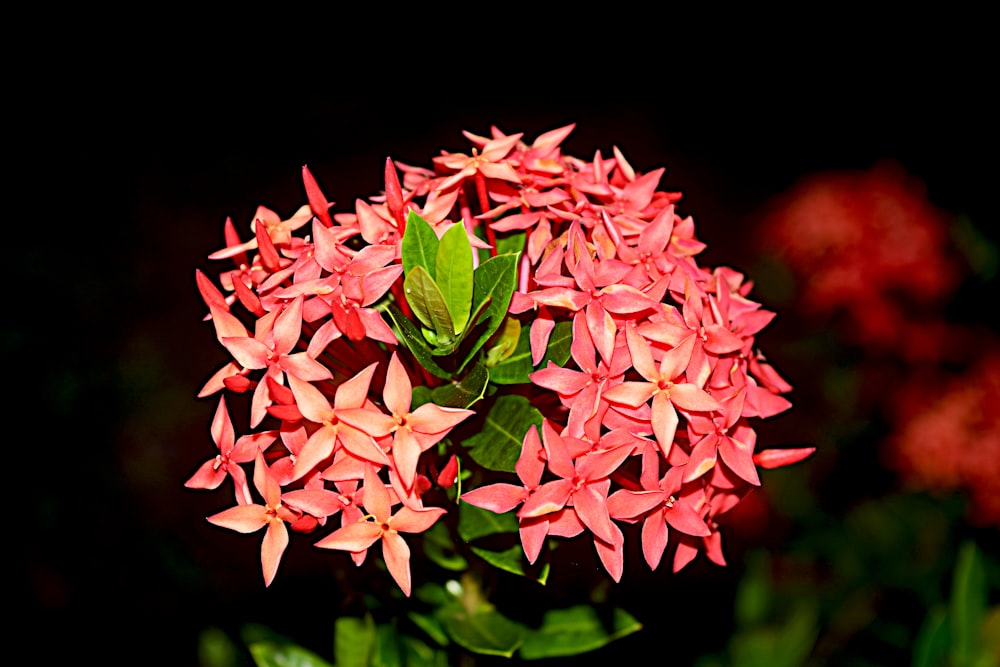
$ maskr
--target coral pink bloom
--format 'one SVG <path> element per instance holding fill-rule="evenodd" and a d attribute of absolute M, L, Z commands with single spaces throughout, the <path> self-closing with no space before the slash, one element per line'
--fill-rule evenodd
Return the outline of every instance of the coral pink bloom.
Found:
<path fill-rule="evenodd" d="M 263 341 L 253 337 L 245 336 L 223 337 L 222 342 L 244 368 L 257 369 L 266 369 L 273 374 L 284 372 L 298 377 L 303 380 L 312 381 L 331 379 L 332 375 L 328 369 L 304 352 L 292 353 L 300 339 L 302 320 L 302 297 L 296 297 L 276 316 L 272 329 Z"/>
<path fill-rule="evenodd" d="M 658 368 L 653 358 L 649 343 L 631 327 L 625 330 L 633 365 L 646 382 L 626 381 L 604 392 L 604 398 L 613 403 L 620 403 L 634 408 L 643 404 L 652 397 L 651 425 L 664 457 L 669 455 L 679 421 L 675 405 L 681 409 L 693 411 L 708 411 L 720 409 L 720 405 L 714 398 L 694 384 L 686 382 L 675 382 L 685 371 L 694 343 L 694 337 L 688 337 L 680 345 L 664 353 Z"/>
<path fill-rule="evenodd" d="M 464 494 L 461 499 L 470 504 L 500 514 L 510 511 L 527 500 L 531 493 L 538 488 L 545 470 L 545 459 L 537 428 L 533 425 L 524 436 L 520 455 L 514 469 L 522 484 L 521 486 L 505 483 L 497 483 L 481 487 Z M 538 556 L 548 533 L 548 517 L 537 517 L 535 518 L 520 519 L 519 531 L 524 551 L 530 563 L 534 563 Z"/>
<path fill-rule="evenodd" d="M 233 479 L 235 489 L 236 499 L 239 504 L 250 504 L 252 501 L 245 473 L 240 464 L 254 460 L 257 452 L 267 448 L 276 438 L 271 432 L 243 436 L 237 440 L 224 398 L 221 397 L 211 427 L 212 438 L 220 452 L 215 457 L 204 462 L 184 485 L 189 488 L 214 489 L 219 487 L 227 475 Z"/>
<path fill-rule="evenodd" d="M 685 466 L 676 466 L 669 469 L 661 479 L 652 484 L 645 474 L 643 478 L 643 491 L 621 489 L 608 498 L 609 513 L 614 519 L 633 520 L 642 518 L 642 547 L 645 560 L 652 570 L 657 569 L 668 542 L 668 527 L 673 528 L 684 534 L 697 537 L 707 537 L 712 532 L 692 505 L 693 497 L 689 495 L 678 498 Z"/>
<path fill-rule="evenodd" d="M 360 408 L 337 411 L 341 420 L 377 438 L 393 434 L 391 453 L 397 473 L 406 490 L 412 488 L 420 454 L 439 442 L 457 424 L 474 414 L 472 410 L 440 407 L 432 403 L 425 403 L 411 413 L 412 383 L 394 351 L 388 366 L 383 396 L 385 405 L 392 413 L 387 415 L 375 410 Z"/>
<path fill-rule="evenodd" d="M 607 504 L 608 478 L 632 452 L 630 447 L 619 447 L 608 450 L 600 450 L 573 457 L 569 447 L 575 444 L 573 438 L 564 438 L 558 434 L 551 422 L 543 422 L 542 434 L 548 469 L 560 478 L 542 485 L 528 498 L 518 513 L 518 518 L 535 518 L 558 511 L 571 504 L 584 525 L 600 540 L 612 544 L 618 540 L 618 536 L 608 514 Z"/>
<path fill-rule="evenodd" d="M 519 133 L 488 141 L 481 147 L 481 151 L 474 149 L 472 156 L 456 153 L 452 153 L 433 158 L 434 163 L 445 168 L 459 170 L 438 186 L 441 191 L 447 190 L 468 178 L 480 173 L 485 177 L 499 179 L 516 183 L 520 183 L 520 177 L 510 164 L 503 159 L 516 145 L 524 133 Z"/>
<path fill-rule="evenodd" d="M 309 383 L 303 382 L 293 376 L 289 376 L 289 383 L 300 411 L 305 418 L 320 426 L 312 433 L 295 460 L 292 481 L 301 477 L 333 454 L 339 441 L 353 455 L 377 464 L 389 464 L 388 457 L 369 435 L 341 421 L 337 413 L 346 409 L 363 408 L 377 363 L 372 363 L 359 373 L 337 387 L 333 407 L 319 390 Z"/>
<path fill-rule="evenodd" d="M 759 487 L 760 481 L 753 459 L 753 451 L 756 441 L 756 436 L 745 420 L 741 420 L 746 394 L 745 387 L 740 387 L 734 393 L 722 400 L 720 412 L 709 416 L 693 415 L 689 421 L 689 434 L 693 447 L 684 482 L 689 482 L 705 473 L 715 465 L 717 456 L 721 457 L 726 466 L 749 484 Z"/>
<path fill-rule="evenodd" d="M 283 553 L 289 542 L 289 537 L 285 521 L 292 522 L 300 518 L 300 513 L 283 505 L 281 499 L 281 488 L 278 482 L 271 474 L 264 460 L 263 455 L 258 449 L 254 475 L 254 485 L 266 501 L 263 505 L 255 504 L 238 505 L 206 518 L 210 523 L 242 533 L 252 533 L 266 527 L 266 532 L 261 547 L 261 561 L 265 585 L 269 587 L 276 573 Z"/>
<path fill-rule="evenodd" d="M 221 338 L 222 343 L 244 369 L 265 370 L 265 375 L 280 380 L 286 374 L 307 381 L 319 381 L 333 378 L 331 372 L 306 352 L 292 353 L 300 340 L 302 320 L 302 297 L 297 297 L 279 312 L 272 311 L 259 320 L 254 336 L 226 336 Z M 251 427 L 257 427 L 265 417 L 267 405 L 271 402 L 266 382 L 260 382 L 257 386 L 251 408 Z"/>
<path fill-rule="evenodd" d="M 623 262 L 608 259 L 595 262 L 579 224 L 574 222 L 570 229 L 565 262 L 576 283 L 577 290 L 567 287 L 555 287 L 539 290 L 528 295 L 537 303 L 577 311 L 583 310 L 594 345 L 604 361 L 610 365 L 614 349 L 617 326 L 611 313 L 619 315 L 634 315 L 642 311 L 658 307 L 660 302 L 634 287 L 621 283 L 622 279 L 631 271 L 631 266 Z"/>
<path fill-rule="evenodd" d="M 599 359 L 584 316 L 579 312 L 574 316 L 571 355 L 579 370 L 561 367 L 550 361 L 546 368 L 531 373 L 529 377 L 534 384 L 558 393 L 564 406 L 569 407 L 568 426 L 573 433 L 582 431 L 582 425 L 597 413 L 602 393 L 606 387 L 620 381 L 631 366 L 626 350 L 618 348 L 613 351 L 610 363 L 605 363 L 604 358 Z"/>
<path fill-rule="evenodd" d="M 405 506 L 401 507 L 397 513 L 392 514 L 390 493 L 373 468 L 369 465 L 365 471 L 364 492 L 362 503 L 368 514 L 354 523 L 346 525 L 316 543 L 317 547 L 342 550 L 354 553 L 366 550 L 381 539 L 383 557 L 389 572 L 407 597 L 411 593 L 410 550 L 399 532 L 418 533 L 428 530 L 446 511 L 441 508 L 433 508 L 417 511 Z"/>

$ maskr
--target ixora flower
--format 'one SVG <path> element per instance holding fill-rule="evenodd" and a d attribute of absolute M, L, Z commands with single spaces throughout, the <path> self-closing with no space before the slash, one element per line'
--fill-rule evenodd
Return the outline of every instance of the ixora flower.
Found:
<path fill-rule="evenodd" d="M 423 532 L 444 526 L 457 551 L 519 574 L 545 556 L 550 539 L 589 539 L 611 579 L 622 579 L 629 535 L 640 541 L 647 565 L 655 570 L 671 544 L 675 572 L 699 554 L 724 565 L 719 519 L 762 481 L 757 470 L 792 465 L 811 455 L 813 448 L 759 450 L 752 420 L 773 417 L 792 406 L 783 395 L 792 389 L 758 349 L 755 337 L 775 315 L 750 298 L 752 283 L 732 268 L 703 268 L 693 219 L 677 212 L 681 194 L 658 189 L 663 168 L 640 173 L 617 148 L 586 161 L 563 153 L 561 144 L 575 126 L 567 125 L 527 141 L 493 127 L 489 137 L 464 132 L 472 147 L 467 153 L 441 153 L 427 169 L 386 160 L 382 193 L 356 201 L 353 211 L 336 212 L 309 168 L 302 168 L 306 201 L 288 219 L 259 206 L 244 241 L 229 218 L 224 225 L 224 245 L 208 257 L 227 264 L 219 273 L 194 275 L 218 343 L 228 356 L 199 391 L 199 398 L 221 394 L 210 434 L 219 453 L 199 466 L 187 486 L 214 490 L 231 480 L 237 505 L 208 517 L 212 524 L 244 533 L 266 528 L 261 556 L 267 586 L 294 534 L 324 533 L 311 539 L 315 547 L 343 551 L 358 566 L 379 541 L 386 568 L 405 595 L 411 595 L 411 547 Z M 473 544 L 478 536 L 508 530 L 524 547 L 516 563 Z M 226 407 L 240 394 L 248 401 L 249 428 L 238 435 Z M 491 512 L 510 521 L 492 521 L 488 532 L 468 527 Z M 245 481 L 252 463 L 254 489 Z"/>

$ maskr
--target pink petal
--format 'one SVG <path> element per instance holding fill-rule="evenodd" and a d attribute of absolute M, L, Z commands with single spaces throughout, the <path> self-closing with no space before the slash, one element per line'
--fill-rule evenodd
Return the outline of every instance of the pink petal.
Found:
<path fill-rule="evenodd" d="M 382 545 L 383 557 L 388 570 L 404 594 L 409 597 L 411 591 L 410 558 L 410 551 L 408 546 L 401 536 L 391 531 L 383 535 Z"/>
<path fill-rule="evenodd" d="M 267 508 L 261 505 L 238 505 L 208 517 L 207 521 L 215 525 L 246 534 L 256 532 L 266 524 L 268 515 Z"/>
<path fill-rule="evenodd" d="M 655 570 L 659 564 L 667 544 L 669 531 L 663 517 L 663 513 L 658 511 L 647 516 L 643 523 L 641 534 L 642 548 L 645 559 L 651 570 Z"/>
<path fill-rule="evenodd" d="M 418 511 L 404 506 L 391 518 L 390 525 L 393 530 L 410 533 L 421 533 L 429 529 L 442 516 L 447 512 L 442 508 L 429 508 Z"/>
<path fill-rule="evenodd" d="M 299 479 L 333 454 L 336 442 L 336 429 L 324 424 L 311 435 L 295 459 L 292 476 L 290 482 Z"/>
<path fill-rule="evenodd" d="M 606 570 L 615 582 L 619 582 L 623 572 L 623 563 L 624 537 L 619 528 L 613 524 L 609 524 L 612 531 L 612 539 L 608 541 L 600 540 L 595 539 L 594 544 L 599 557 Z"/>
<path fill-rule="evenodd" d="M 276 319 L 273 330 L 275 351 L 279 354 L 287 354 L 298 344 L 301 332 L 303 296 L 299 296 L 293 299 L 281 312 Z"/>
<path fill-rule="evenodd" d="M 407 421 L 412 429 L 417 432 L 427 434 L 445 434 L 462 421 L 474 415 L 476 411 L 463 409 L 441 407 L 433 403 L 425 403 L 412 412 Z"/>
<path fill-rule="evenodd" d="M 533 372 L 528 376 L 534 384 L 540 387 L 554 391 L 565 396 L 572 396 L 581 390 L 588 377 L 582 373 L 561 367 L 549 360 L 547 367 Z"/>
<path fill-rule="evenodd" d="M 523 518 L 537 517 L 557 511 L 564 507 L 570 496 L 573 486 L 573 481 L 565 479 L 560 479 L 545 484 L 540 487 L 531 495 L 518 512 L 518 517 Z"/>
<path fill-rule="evenodd" d="M 641 516 L 663 502 L 665 494 L 661 491 L 632 491 L 621 489 L 612 494 L 607 500 L 609 516 L 616 519 L 631 519 Z"/>
<path fill-rule="evenodd" d="M 377 474 L 376 469 L 370 465 L 365 467 L 364 476 L 364 488 L 363 505 L 367 511 L 375 517 L 377 521 L 387 521 L 391 513 L 391 502 L 388 490 Z"/>
<path fill-rule="evenodd" d="M 657 389 L 656 384 L 649 382 L 639 382 L 627 381 L 605 390 L 602 395 L 604 399 L 613 403 L 619 403 L 634 408 L 636 408 L 648 401 L 650 397 L 656 393 Z"/>
<path fill-rule="evenodd" d="M 523 487 L 505 483 L 495 483 L 464 493 L 461 498 L 463 502 L 500 514 L 510 511 L 523 502 L 528 496 L 527 490 Z"/>
<path fill-rule="evenodd" d="M 521 453 L 515 466 L 515 470 L 525 487 L 532 490 L 538 486 L 546 467 L 543 450 L 536 426 L 532 425 L 523 437 Z"/>
<path fill-rule="evenodd" d="M 321 424 L 332 416 L 333 410 L 326 397 L 316 387 L 294 375 L 287 377 L 289 386 L 294 394 L 297 406 L 304 417 L 310 421 Z"/>
<path fill-rule="evenodd" d="M 753 455 L 753 462 L 760 467 L 766 469 L 774 469 L 797 463 L 811 456 L 815 451 L 816 447 L 808 447 L 804 448 L 776 449 L 763 450 Z"/>
<path fill-rule="evenodd" d="M 282 497 L 282 502 L 294 508 L 319 518 L 330 516 L 343 508 L 339 494 L 325 489 L 315 488 L 305 488 L 286 492 Z"/>
<path fill-rule="evenodd" d="M 251 337 L 222 337 L 221 342 L 241 366 L 250 369 L 262 369 L 268 366 L 269 350 L 266 345 Z"/>
<path fill-rule="evenodd" d="M 719 402 L 705 391 L 690 383 L 682 383 L 673 385 L 670 389 L 670 400 L 679 407 L 686 410 L 699 411 L 706 411 L 720 410 L 722 406 Z"/>
<path fill-rule="evenodd" d="M 587 484 L 573 494 L 574 507 L 580 519 L 595 536 L 608 543 L 614 543 L 616 529 L 609 516 L 606 501 L 606 496 L 600 493 L 593 484 Z"/>
<path fill-rule="evenodd" d="M 395 415 L 404 416 L 410 412 L 410 408 L 412 396 L 412 385 L 406 372 L 398 358 L 398 354 L 394 351 L 388 365 L 383 395 L 386 407 Z"/>
<path fill-rule="evenodd" d="M 318 184 L 305 164 L 302 168 L 302 175 L 307 196 L 312 213 L 318 217 L 326 227 L 333 227 L 333 221 L 330 215 L 329 210 L 330 204 L 320 189 Z"/>
<path fill-rule="evenodd" d="M 321 548 L 342 550 L 352 552 L 361 551 L 368 548 L 380 538 L 382 531 L 375 523 L 368 521 L 362 521 L 345 525 L 314 544 Z"/>
<path fill-rule="evenodd" d="M 280 520 L 271 520 L 268 525 L 267 531 L 262 543 L 261 560 L 265 586 L 269 586 L 276 574 L 283 553 L 289 542 L 288 532 L 284 522 Z"/>
<path fill-rule="evenodd" d="M 369 365 L 354 376 L 337 387 L 335 395 L 334 403 L 335 409 L 358 408 L 363 407 L 368 394 L 372 377 L 377 367 L 377 362 Z"/>
<path fill-rule="evenodd" d="M 719 455 L 727 466 L 744 480 L 755 486 L 760 486 L 759 477 L 752 459 L 753 452 L 751 447 L 730 437 L 727 436 L 720 438 L 718 447 Z"/>
<path fill-rule="evenodd" d="M 336 411 L 337 417 L 342 421 L 365 433 L 377 438 L 385 436 L 394 431 L 398 425 L 395 419 L 391 416 L 372 408 L 350 408 Z"/>
<path fill-rule="evenodd" d="M 405 488 L 411 488 L 416 474 L 417 463 L 422 452 L 421 446 L 408 429 L 403 428 L 396 431 L 391 451 L 396 470 Z"/>
<path fill-rule="evenodd" d="M 311 357 L 307 352 L 298 353 L 284 356 L 280 358 L 280 367 L 289 374 L 307 381 L 319 381 L 332 379 L 333 376 L 330 370 Z"/>
<path fill-rule="evenodd" d="M 665 456 L 669 456 L 678 424 L 679 418 L 673 405 L 665 393 L 661 392 L 654 395 L 651 417 L 651 424 L 660 449 Z"/>
<path fill-rule="evenodd" d="M 711 532 L 710 528 L 696 511 L 689 505 L 685 502 L 681 501 L 673 502 L 673 507 L 668 508 L 663 512 L 663 516 L 671 527 L 683 533 L 694 536 L 708 536 Z"/>
<path fill-rule="evenodd" d="M 185 483 L 185 487 L 189 488 L 206 489 L 215 489 L 219 487 L 227 475 L 226 469 L 218 465 L 215 457 L 205 461 Z"/>
<path fill-rule="evenodd" d="M 548 534 L 549 522 L 546 517 L 535 517 L 533 518 L 525 518 L 520 520 L 519 533 L 524 551 L 529 563 L 535 563 Z"/>
<path fill-rule="evenodd" d="M 544 317 L 540 314 L 532 322 L 529 333 L 530 346 L 532 355 L 532 365 L 535 366 L 541 362 L 547 350 L 549 339 L 556 323 L 549 317 Z"/>

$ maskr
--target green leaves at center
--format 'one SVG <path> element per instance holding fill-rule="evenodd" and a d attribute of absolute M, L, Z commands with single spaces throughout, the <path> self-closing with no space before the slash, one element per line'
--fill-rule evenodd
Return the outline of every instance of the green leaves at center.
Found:
<path fill-rule="evenodd" d="M 469 320 L 473 294 L 473 280 L 472 249 L 463 224 L 454 224 L 442 237 L 436 255 L 436 280 L 447 306 L 455 332 L 460 333 L 464 330 Z"/>
<path fill-rule="evenodd" d="M 458 222 L 449 228 L 439 240 L 431 226 L 418 215 L 411 212 L 407 221 L 407 229 L 401 248 L 401 255 L 405 273 L 404 286 L 409 304 L 425 329 L 424 335 L 432 346 L 439 348 L 451 348 L 469 323 L 473 296 L 473 261 L 472 249 L 464 225 Z"/>
<path fill-rule="evenodd" d="M 439 287 L 424 267 L 417 265 L 404 278 L 404 288 L 407 300 L 416 316 L 420 321 L 434 336 L 428 336 L 430 344 L 437 346 L 448 346 L 454 341 L 456 332 L 444 297 Z"/>
<path fill-rule="evenodd" d="M 516 284 L 519 253 L 505 253 L 489 258 L 474 269 L 472 244 L 464 224 L 459 222 L 451 226 L 439 239 L 433 227 L 411 210 L 401 245 L 405 298 L 418 322 L 412 322 L 401 312 L 389 307 L 398 338 L 430 372 L 444 379 L 452 379 L 464 371 L 504 321 Z"/>

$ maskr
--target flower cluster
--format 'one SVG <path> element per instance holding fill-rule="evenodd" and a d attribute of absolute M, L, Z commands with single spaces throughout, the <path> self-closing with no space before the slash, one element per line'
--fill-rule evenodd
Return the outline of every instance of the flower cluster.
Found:
<path fill-rule="evenodd" d="M 749 489 L 760 484 L 758 470 L 802 461 L 813 448 L 757 451 L 751 419 L 775 416 L 791 406 L 782 395 L 791 389 L 756 347 L 755 337 L 775 316 L 748 297 L 753 284 L 734 269 L 700 267 L 693 219 L 676 213 L 681 194 L 658 190 L 663 168 L 640 174 L 618 150 L 586 160 L 565 154 L 560 147 L 573 125 L 546 132 L 530 143 L 492 127 L 489 138 L 466 132 L 470 154 L 442 152 L 428 169 L 386 160 L 384 192 L 337 214 L 306 166 L 302 174 L 308 202 L 288 218 L 259 206 L 246 241 L 228 218 L 224 226 L 225 246 L 208 257 L 230 263 L 214 280 L 197 270 L 197 283 L 218 341 L 232 357 L 212 375 L 198 396 L 221 394 L 211 432 L 219 451 L 186 482 L 192 488 L 214 489 L 231 479 L 236 505 L 208 518 L 211 523 L 245 533 L 266 528 L 261 558 L 267 585 L 273 580 L 291 532 L 310 533 L 340 520 L 315 546 L 349 552 L 357 565 L 379 541 L 387 568 L 404 593 L 410 594 L 409 546 L 399 533 L 423 533 L 447 511 L 447 492 L 461 479 L 475 487 L 450 500 L 501 513 L 515 511 L 527 561 L 535 562 L 548 538 L 587 535 L 615 581 L 622 577 L 625 525 L 641 524 L 642 549 L 649 567 L 657 568 L 673 530 L 675 572 L 702 551 L 715 563 L 724 564 L 717 518 L 735 506 Z M 236 437 L 224 395 L 247 395 L 250 433 Z M 500 421 L 509 442 L 489 436 Z M 247 481 L 250 465 L 256 496 Z"/>

